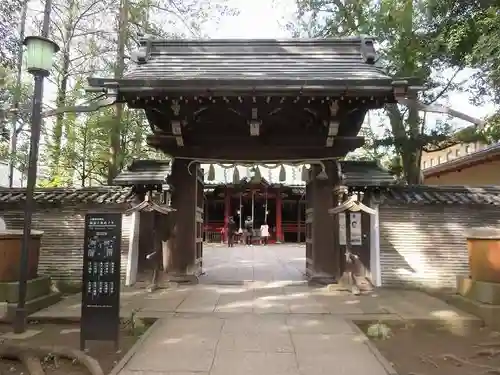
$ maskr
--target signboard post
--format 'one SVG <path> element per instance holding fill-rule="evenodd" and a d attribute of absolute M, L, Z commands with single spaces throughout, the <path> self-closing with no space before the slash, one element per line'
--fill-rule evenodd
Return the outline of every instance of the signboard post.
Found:
<path fill-rule="evenodd" d="M 81 350 L 85 349 L 86 340 L 93 340 L 114 341 L 118 348 L 120 320 L 119 314 L 120 306 L 120 285 L 121 235 L 122 213 L 91 213 L 86 215 L 85 220 L 82 297 L 80 331 L 80 342 Z"/>

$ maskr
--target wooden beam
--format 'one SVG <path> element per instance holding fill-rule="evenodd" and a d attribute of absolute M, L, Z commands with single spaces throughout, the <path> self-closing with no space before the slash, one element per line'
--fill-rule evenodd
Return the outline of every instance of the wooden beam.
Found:
<path fill-rule="evenodd" d="M 248 148 L 257 147 L 273 147 L 284 148 L 293 147 L 298 148 L 319 147 L 323 147 L 324 143 L 324 135 L 316 134 L 284 134 L 277 136 L 270 137 L 261 136 L 258 138 L 251 137 L 242 134 L 241 136 L 229 134 L 222 134 L 218 135 L 214 134 L 200 133 L 196 132 L 191 134 L 184 134 L 184 140 L 186 145 L 195 146 L 210 146 L 225 147 L 232 144 L 238 144 Z M 153 145 L 162 145 L 170 142 L 177 137 L 173 134 L 163 133 L 155 133 L 147 137 L 148 144 Z M 338 136 L 332 138 L 337 142 L 343 143 L 348 142 L 363 143 L 365 138 L 356 136 Z"/>
<path fill-rule="evenodd" d="M 336 143 L 335 147 L 321 147 L 315 146 L 299 148 L 295 147 L 281 148 L 271 147 L 251 148 L 236 144 L 226 145 L 226 147 L 215 146 L 209 144 L 197 147 L 191 146 L 177 147 L 173 144 L 151 145 L 157 149 L 163 151 L 170 156 L 197 159 L 247 160 L 263 161 L 276 160 L 287 160 L 316 159 L 338 157 L 343 157 L 349 152 L 363 145 L 363 138 L 355 142 L 348 142 Z"/>
<path fill-rule="evenodd" d="M 411 107 L 412 107 L 418 110 L 426 112 L 435 113 L 445 114 L 474 124 L 481 129 L 486 125 L 486 121 L 469 115 L 457 110 L 455 110 L 449 107 L 436 104 L 427 105 L 418 101 L 418 100 L 411 98 L 400 97 L 396 97 L 398 103 Z"/>

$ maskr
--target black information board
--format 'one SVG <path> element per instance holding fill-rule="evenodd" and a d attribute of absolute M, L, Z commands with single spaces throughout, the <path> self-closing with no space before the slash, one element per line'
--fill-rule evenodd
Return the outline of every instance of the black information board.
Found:
<path fill-rule="evenodd" d="M 85 216 L 85 228 L 83 270 L 82 299 L 80 331 L 80 346 L 84 351 L 86 340 L 93 340 L 114 341 L 118 346 L 120 321 L 119 313 L 120 307 L 120 274 L 122 213 L 90 213 Z"/>

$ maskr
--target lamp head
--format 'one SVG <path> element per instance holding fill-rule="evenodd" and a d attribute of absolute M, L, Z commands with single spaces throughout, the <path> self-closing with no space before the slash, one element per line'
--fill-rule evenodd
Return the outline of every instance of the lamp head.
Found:
<path fill-rule="evenodd" d="M 59 51 L 59 46 L 51 40 L 47 38 L 39 36 L 27 36 L 22 43 L 26 46 L 26 65 L 28 72 L 34 75 L 48 76 L 52 67 L 55 54 Z"/>

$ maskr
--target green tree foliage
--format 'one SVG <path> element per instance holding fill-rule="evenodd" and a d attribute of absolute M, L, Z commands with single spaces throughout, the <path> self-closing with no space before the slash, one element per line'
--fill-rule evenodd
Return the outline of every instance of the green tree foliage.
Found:
<path fill-rule="evenodd" d="M 223 5 L 223 1 L 214 2 L 201 0 L 180 1 L 176 0 L 85 0 L 78 1 L 53 0 L 52 37 L 61 47 L 51 79 L 57 90 L 56 99 L 52 107 L 67 108 L 94 100 L 98 95 L 85 93 L 85 84 L 88 76 L 119 77 L 128 69 L 132 52 L 137 49 L 138 35 L 143 34 L 169 38 L 180 36 L 199 37 L 204 23 L 232 11 Z M 62 113 L 45 121 L 44 134 L 45 145 L 42 149 L 42 164 L 49 167 L 49 177 L 41 183 L 45 186 L 85 186 L 110 183 L 115 175 L 134 158 L 159 157 L 145 144 L 149 127 L 142 111 L 131 110 L 121 104 L 92 113 Z"/>
<path fill-rule="evenodd" d="M 314 36 L 329 37 L 358 35 L 362 34 L 374 36 L 378 42 L 380 58 L 377 62 L 393 77 L 413 77 L 422 82 L 426 90 L 418 96 L 425 104 L 431 104 L 442 98 L 451 90 L 456 88 L 454 78 L 461 68 L 468 64 L 464 59 L 468 52 L 462 46 L 476 41 L 478 37 L 475 24 L 466 17 L 475 7 L 463 9 L 458 6 L 461 2 L 430 0 L 297 0 L 299 11 L 298 35 L 302 29 Z M 404 178 L 409 184 L 421 183 L 420 163 L 422 150 L 427 147 L 442 147 L 449 140 L 452 130 L 449 126 L 431 127 L 426 123 L 424 116 L 415 109 L 391 104 L 384 108 L 390 124 L 390 133 L 382 139 L 377 140 L 379 145 L 392 146 L 402 166 Z M 446 79 L 439 73 L 450 67 L 456 71 L 451 79 Z M 451 30 L 457 26 L 457 21 L 464 35 L 458 35 Z M 448 17 L 453 17 L 454 22 L 448 21 Z M 450 35 L 456 35 L 453 40 Z"/>
<path fill-rule="evenodd" d="M 17 29 L 22 6 L 22 0 L 2 0 L 0 3 L 0 66 L 5 68 L 6 67 L 12 68 L 15 66 L 16 56 L 19 47 L 20 47 L 17 33 Z"/>
<path fill-rule="evenodd" d="M 468 84 L 468 88 L 471 93 L 471 101 L 476 105 L 484 104 L 485 100 L 492 100 L 497 110 L 488 120 L 488 125 L 482 134 L 475 134 L 476 137 L 481 137 L 489 142 L 500 142 L 500 45 L 498 41 L 500 37 L 500 4 L 491 0 L 456 2 L 448 0 L 437 1 L 429 11 L 433 19 L 435 32 L 440 33 L 442 50 L 453 64 L 472 67 L 478 69 Z"/>
<path fill-rule="evenodd" d="M 32 87 L 31 82 L 26 82 L 22 81 L 18 89 L 16 82 L 16 75 L 14 69 L 0 67 L 0 160 L 8 160 L 10 156 L 9 151 L 9 144 L 12 134 L 12 124 L 13 116 L 15 116 L 15 127 L 21 142 L 26 142 L 28 138 L 27 132 L 30 113 Z M 14 155 L 14 163 L 15 167 L 22 169 L 23 167 L 22 163 L 27 159 L 27 145 L 20 145 L 19 155 Z M 15 99 L 19 97 L 19 106 L 15 109 Z"/>

